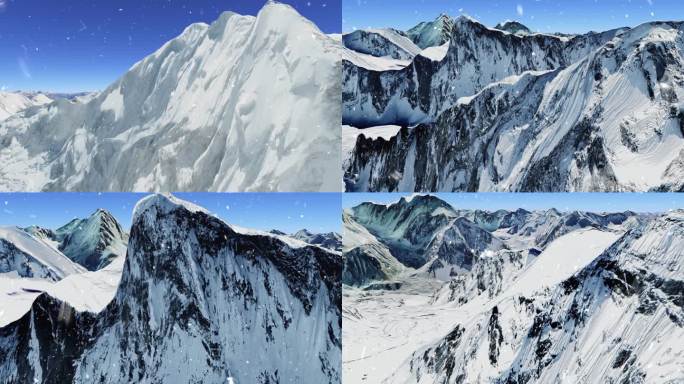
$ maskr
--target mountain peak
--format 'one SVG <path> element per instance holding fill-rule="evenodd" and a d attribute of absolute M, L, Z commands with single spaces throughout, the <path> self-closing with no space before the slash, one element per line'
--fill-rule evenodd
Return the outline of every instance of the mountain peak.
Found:
<path fill-rule="evenodd" d="M 413 195 L 401 197 L 397 204 L 404 205 L 425 205 L 450 206 L 448 203 L 441 199 L 436 196 L 429 194 L 413 194 Z"/>
<path fill-rule="evenodd" d="M 500 30 L 508 32 L 514 34 L 528 34 L 532 32 L 528 27 L 521 23 L 517 21 L 511 20 L 507 20 L 502 23 L 497 24 L 494 28 Z"/>
<path fill-rule="evenodd" d="M 300 236 L 309 236 L 313 235 L 310 231 L 305 228 L 298 231 L 294 234 L 295 237 Z"/>
<path fill-rule="evenodd" d="M 138 217 L 151 209 L 156 208 L 162 212 L 167 213 L 179 209 L 184 209 L 193 212 L 203 212 L 209 214 L 205 209 L 192 203 L 178 199 L 170 194 L 152 194 L 140 200 L 136 205 L 133 212 L 133 222 L 137 221 Z"/>
<path fill-rule="evenodd" d="M 114 217 L 108 210 L 102 208 L 98 208 L 93 214 L 91 214 L 90 218 L 103 218 L 107 220 L 111 220 L 115 218 Z"/>

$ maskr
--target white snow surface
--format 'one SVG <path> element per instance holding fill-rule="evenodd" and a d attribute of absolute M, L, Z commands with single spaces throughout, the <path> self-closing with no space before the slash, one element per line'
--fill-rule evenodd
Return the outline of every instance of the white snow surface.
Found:
<path fill-rule="evenodd" d="M 58 278 L 64 278 L 70 275 L 84 273 L 85 268 L 72 261 L 58 250 L 52 242 L 35 237 L 23 230 L 17 227 L 0 227 L 0 239 L 4 239 L 11 243 L 23 252 L 51 271 L 53 271 Z"/>
<path fill-rule="evenodd" d="M 29 107 L 43 105 L 52 102 L 52 99 L 42 93 L 7 92 L 3 91 L 0 91 L 0 122 L 17 113 Z"/>
<path fill-rule="evenodd" d="M 339 191 L 341 175 L 339 161 L 341 101 L 340 103 L 340 45 L 287 5 L 269 1 L 256 17 L 226 12 L 212 24 L 192 24 L 180 35 L 135 65 L 117 81 L 87 102 L 58 101 L 0 123 L 0 136 L 5 144 L 0 147 L 0 191 L 81 190 L 130 191 Z"/>
<path fill-rule="evenodd" d="M 392 381 L 391 376 L 408 359 L 418 346 L 425 345 L 446 334 L 457 324 L 486 312 L 497 302 L 523 293 L 528 294 L 560 282 L 594 259 L 617 238 L 619 234 L 594 230 L 583 230 L 560 237 L 550 244 L 546 251 L 521 274 L 514 285 L 516 292 L 506 290 L 502 295 L 491 300 L 481 296 L 462 306 L 456 306 L 452 303 L 435 305 L 430 302 L 433 288 L 429 280 L 417 277 L 403 279 L 409 281 L 411 288 L 399 291 L 363 291 L 346 286 L 343 298 L 343 370 L 346 383 L 371 383 L 412 382 L 408 380 Z"/>
<path fill-rule="evenodd" d="M 447 53 L 449 48 L 449 41 L 439 46 L 429 47 L 423 50 L 419 53 L 420 55 L 428 58 L 434 61 L 439 61 L 443 60 Z"/>
<path fill-rule="evenodd" d="M 111 301 L 114 297 L 119 284 L 126 256 L 119 256 L 104 268 L 93 272 L 84 272 L 70 275 L 56 283 L 45 279 L 29 278 L 21 278 L 12 273 L 0 274 L 0 297 L 3 305 L 0 311 L 0 328 L 20 318 L 29 311 L 36 297 L 43 293 L 48 294 L 65 302 L 78 311 L 97 313 L 103 310 Z"/>

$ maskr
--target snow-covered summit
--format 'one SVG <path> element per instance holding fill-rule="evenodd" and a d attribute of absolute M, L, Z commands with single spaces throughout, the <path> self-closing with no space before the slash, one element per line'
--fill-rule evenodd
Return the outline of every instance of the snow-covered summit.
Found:
<path fill-rule="evenodd" d="M 339 84 L 339 45 L 291 7 L 283 4 L 269 2 L 255 17 L 227 13 L 209 26 L 200 24 L 190 26 L 179 36 L 136 64 L 117 81 L 84 104 L 59 100 L 47 107 L 30 109 L 21 119 L 8 119 L 0 124 L 0 134 L 3 138 L 0 159 L 6 165 L 0 172 L 0 190 L 40 191 L 45 190 L 188 191 L 192 190 L 229 191 L 333 191 L 339 189 L 339 159 L 331 154 L 339 153 Z M 277 105 L 264 100 L 280 100 Z"/>
<path fill-rule="evenodd" d="M 315 383 L 340 381 L 341 317 L 340 254 L 317 246 L 292 247 L 276 236 L 239 232 L 220 220 L 193 205 L 168 196 L 153 195 L 138 204 L 120 284 L 112 302 L 98 314 L 81 312 L 48 295 L 40 295 L 29 312 L 0 332 L 0 375 L 11 380 L 48 381 L 90 383 L 94 377 L 106 383 L 118 383 L 121 377 L 132 377 L 135 382 L 171 378 L 180 382 L 225 382 L 227 377 L 237 382 L 294 382 Z M 70 353 L 40 353 L 58 348 Z M 140 350 L 141 342 L 150 349 Z M 26 350 L 41 352 L 27 355 Z M 182 370 L 178 370 L 179 362 L 184 362 Z"/>

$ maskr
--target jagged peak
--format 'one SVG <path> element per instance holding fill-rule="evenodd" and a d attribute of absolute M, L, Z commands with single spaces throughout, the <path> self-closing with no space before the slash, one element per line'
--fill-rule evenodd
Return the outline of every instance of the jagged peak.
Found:
<path fill-rule="evenodd" d="M 518 33 L 522 32 L 527 33 L 531 33 L 531 30 L 525 25 L 517 21 L 513 20 L 506 20 L 503 22 L 498 24 L 493 28 L 500 30 L 512 33 Z"/>
<path fill-rule="evenodd" d="M 304 228 L 299 230 L 293 235 L 298 236 L 309 236 L 314 234 L 308 230 L 309 229 Z"/>
<path fill-rule="evenodd" d="M 436 203 L 442 205 L 448 205 L 448 203 L 434 195 L 426 194 L 415 193 L 408 196 L 401 197 L 397 203 L 410 204 Z"/>
<path fill-rule="evenodd" d="M 485 26 L 482 23 L 473 17 L 467 14 L 462 14 L 453 20 L 456 24 L 465 25 L 471 24 L 469 25 Z"/>
<path fill-rule="evenodd" d="M 192 212 L 201 212 L 206 214 L 210 214 L 206 209 L 194 204 L 177 198 L 170 194 L 152 194 L 138 201 L 133 211 L 133 222 L 136 222 L 140 216 L 149 210 L 155 208 L 164 213 L 169 213 L 179 209 L 183 209 Z"/>
<path fill-rule="evenodd" d="M 89 218 L 102 218 L 106 220 L 115 221 L 116 221 L 115 217 L 114 216 L 111 212 L 107 210 L 102 208 L 98 208 L 95 212 L 91 214 Z"/>

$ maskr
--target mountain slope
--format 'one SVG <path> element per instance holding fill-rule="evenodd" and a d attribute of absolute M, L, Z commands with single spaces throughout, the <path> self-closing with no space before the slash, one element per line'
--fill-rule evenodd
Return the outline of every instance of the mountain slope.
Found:
<path fill-rule="evenodd" d="M 448 15 L 442 14 L 435 19 L 435 20 L 427 22 L 422 22 L 405 32 L 407 35 L 419 48 L 424 49 L 436 46 L 440 46 L 446 42 L 446 37 L 449 36 L 450 29 L 453 25 L 453 20 Z"/>
<path fill-rule="evenodd" d="M 456 104 L 460 97 L 474 95 L 489 84 L 526 71 L 546 71 L 565 67 L 579 60 L 615 37 L 617 30 L 576 36 L 571 38 L 537 34 L 525 36 L 518 36 L 502 31 L 491 29 L 470 18 L 462 16 L 454 20 L 446 53 L 440 61 L 420 55 L 416 56 L 411 64 L 400 70 L 376 71 L 357 66 L 349 60 L 343 60 L 343 123 L 362 128 L 371 126 L 395 124 L 404 126 L 433 121 L 446 109 Z M 486 62 L 481 61 L 483 57 L 489 58 Z"/>
<path fill-rule="evenodd" d="M 17 113 L 30 107 L 43 105 L 52 102 L 52 99 L 48 96 L 42 93 L 10 92 L 0 91 L 0 121 L 2 121 Z"/>
<path fill-rule="evenodd" d="M 682 259 L 681 243 L 684 239 L 684 217 L 681 212 L 673 212 L 628 232 L 585 268 L 546 291 L 518 291 L 500 300 L 489 303 L 484 311 L 470 320 L 457 324 L 445 338 L 415 353 L 411 359 L 393 378 L 391 382 L 437 382 L 452 383 L 478 379 L 498 383 L 524 382 L 537 383 L 563 380 L 589 382 L 677 382 L 682 380 L 681 361 L 682 348 L 676 340 L 683 334 L 682 275 L 678 267 Z"/>
<path fill-rule="evenodd" d="M 499 294 L 514 277 L 556 239 L 574 231 L 585 229 L 595 229 L 609 233 L 622 231 L 650 220 L 652 216 L 630 212 L 601 214 L 575 211 L 561 213 L 554 209 L 543 211 L 528 211 L 521 209 L 509 211 L 458 210 L 434 195 L 416 195 L 401 198 L 395 203 L 384 205 L 367 202 L 345 211 L 343 215 L 344 228 L 343 247 L 345 261 L 344 284 L 364 286 L 373 281 L 394 281 L 398 279 L 429 278 L 440 284 L 446 282 L 444 292 L 436 295 L 435 300 L 460 301 L 467 300 L 475 292 L 490 291 L 490 295 Z M 477 290 L 471 285 L 478 281 Z"/>
<path fill-rule="evenodd" d="M 193 23 L 180 35 L 135 65 L 117 81 L 87 103 L 73 103 L 61 99 L 45 108 L 31 110 L 22 117 L 0 123 L 0 160 L 5 165 L 0 171 L 0 190 L 17 191 L 84 190 L 113 191 L 339 191 L 339 157 L 340 73 L 338 44 L 287 5 L 268 2 L 255 18 L 227 12 L 211 25 Z"/>
<path fill-rule="evenodd" d="M 359 136 L 346 170 L 345 178 L 348 190 L 535 191 L 622 191 L 681 190 L 682 156 L 684 147 L 679 100 L 683 91 L 680 83 L 682 56 L 681 23 L 653 22 L 625 31 L 620 31 L 607 42 L 593 35 L 597 42 L 606 42 L 591 50 L 589 43 L 577 52 L 583 51 L 581 58 L 563 69 L 541 72 L 529 72 L 491 84 L 472 96 L 446 102 L 449 106 L 431 123 L 403 129 L 388 141 L 372 140 Z M 563 39 L 534 35 L 519 37 L 508 35 L 511 39 Z M 567 47 L 558 52 L 561 58 L 569 52 Z M 579 41 L 574 36 L 567 44 Z M 442 95 L 434 100 L 447 100 Z"/>
<path fill-rule="evenodd" d="M 87 219 L 76 219 L 55 231 L 55 237 L 60 243 L 60 250 L 71 259 L 92 271 L 100 269 L 109 264 L 114 258 L 125 255 L 128 236 L 117 221 L 109 212 L 99 209 Z"/>
<path fill-rule="evenodd" d="M 389 280 L 407 269 L 392 254 L 388 248 L 374 236 L 363 226 L 357 223 L 350 212 L 344 211 L 343 216 L 343 247 L 344 269 L 342 275 L 342 283 L 355 286 L 362 286 L 375 281 Z"/>
<path fill-rule="evenodd" d="M 309 244 L 321 246 L 325 248 L 337 251 L 342 251 L 342 240 L 341 236 L 337 233 L 333 232 L 323 233 L 312 233 L 306 229 L 302 229 L 291 235 L 292 238 L 303 241 Z"/>
<path fill-rule="evenodd" d="M 0 232 L 0 273 L 16 273 L 16 276 L 46 279 L 52 281 L 57 281 L 71 275 L 85 272 L 85 268 L 72 261 L 62 253 L 56 249 L 56 243 L 34 236 L 17 227 L 1 227 Z"/>
<path fill-rule="evenodd" d="M 100 269 L 107 265 L 114 259 L 120 256 L 125 256 L 128 236 L 116 219 L 107 210 L 99 209 L 87 218 L 83 219 L 74 219 L 56 230 L 52 230 L 34 226 L 24 229 L 29 233 L 36 237 L 49 242 L 54 242 L 59 251 L 73 261 L 92 271 Z"/>
<path fill-rule="evenodd" d="M 523 35 L 532 33 L 530 29 L 526 26 L 519 22 L 509 20 L 502 23 L 497 24 L 494 28 L 514 34 L 518 34 Z"/>
<path fill-rule="evenodd" d="M 416 56 L 422 50 L 401 32 L 391 29 L 379 29 L 377 30 L 359 30 L 343 35 L 342 40 L 345 47 L 354 51 L 365 54 L 378 57 L 388 56 L 394 59 L 409 60 Z"/>
<path fill-rule="evenodd" d="M 296 241 L 286 242 L 276 235 L 238 231 L 194 205 L 168 197 L 155 195 L 144 199 L 136 206 L 123 275 L 116 296 L 103 312 L 96 315 L 74 311 L 71 307 L 46 295 L 40 296 L 28 313 L 18 321 L 0 330 L 0 355 L 9 356 L 0 362 L 0 372 L 10 383 L 32 381 L 89 383 L 95 380 L 105 383 L 174 381 L 193 383 L 205 382 L 270 383 L 279 382 L 334 383 L 340 381 L 341 317 L 340 254 Z"/>
<path fill-rule="evenodd" d="M 505 211 L 458 210 L 451 207 L 449 222 L 422 236 L 433 239 L 425 252 L 427 263 L 417 270 L 408 269 L 389 277 L 376 276 L 365 270 L 368 281 L 345 283 L 343 311 L 345 318 L 343 355 L 345 380 L 354 383 L 374 382 L 381 383 L 546 383 L 551 382 L 672 383 L 684 380 L 681 368 L 684 351 L 677 339 L 684 334 L 683 276 L 681 271 L 684 236 L 684 211 L 674 211 L 659 214 L 566 212 L 551 209 L 544 211 Z M 374 234 L 350 231 L 351 244 L 357 244 L 374 236 L 378 242 L 397 241 L 393 218 L 401 217 L 416 222 L 427 218 L 404 211 L 431 212 L 440 204 L 437 197 L 416 197 L 387 205 L 365 203 L 348 211 L 351 219 L 357 211 L 364 213 L 363 222 L 372 224 Z M 352 247 L 345 247 L 345 257 Z"/>

